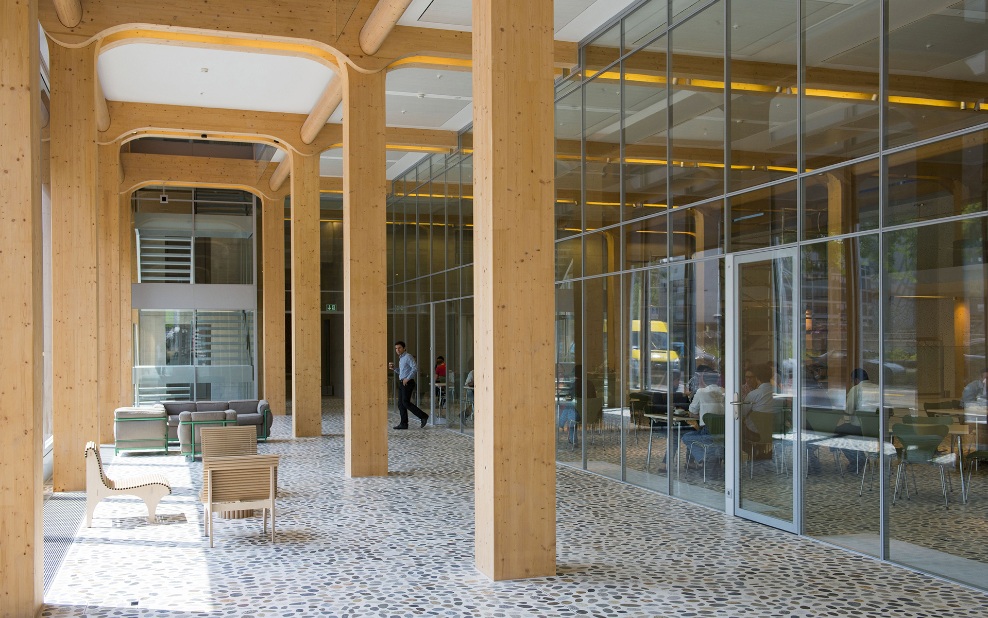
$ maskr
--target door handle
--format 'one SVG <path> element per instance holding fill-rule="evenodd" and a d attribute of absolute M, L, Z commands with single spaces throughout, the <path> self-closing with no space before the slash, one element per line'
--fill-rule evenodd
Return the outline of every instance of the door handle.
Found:
<path fill-rule="evenodd" d="M 739 393 L 735 392 L 734 397 L 735 400 L 729 403 L 734 407 L 734 419 L 739 420 L 740 416 L 740 412 L 741 408 L 744 403 L 740 398 Z"/>

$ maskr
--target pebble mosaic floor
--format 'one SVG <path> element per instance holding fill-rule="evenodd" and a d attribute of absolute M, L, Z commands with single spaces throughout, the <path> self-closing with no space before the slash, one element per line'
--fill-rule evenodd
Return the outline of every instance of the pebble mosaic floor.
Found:
<path fill-rule="evenodd" d="M 276 544 L 262 535 L 260 518 L 216 521 L 216 548 L 201 536 L 202 509 L 197 500 L 202 465 L 177 456 L 104 453 L 110 477 L 154 471 L 168 475 L 174 492 L 158 506 L 159 525 L 147 524 L 143 502 L 126 497 L 106 499 L 97 507 L 91 528 L 80 528 L 46 594 L 42 616 L 221 617 L 314 616 L 811 616 L 984 617 L 988 612 L 988 595 L 658 494 L 562 466 L 557 468 L 557 574 L 553 577 L 494 583 L 476 570 L 473 561 L 473 518 L 472 439 L 435 427 L 390 432 L 390 474 L 387 478 L 347 479 L 343 473 L 342 401 L 326 400 L 321 438 L 289 439 L 291 418 L 276 417 L 273 439 L 258 451 L 281 454 Z"/>

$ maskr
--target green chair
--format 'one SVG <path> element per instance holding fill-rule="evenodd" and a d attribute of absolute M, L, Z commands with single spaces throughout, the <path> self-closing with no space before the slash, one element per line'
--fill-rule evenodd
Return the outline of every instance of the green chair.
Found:
<path fill-rule="evenodd" d="M 938 453 L 938 448 L 948 433 L 948 426 L 941 424 L 916 424 L 904 423 L 896 426 L 894 434 L 902 445 L 896 477 L 892 503 L 894 504 L 898 495 L 901 479 L 907 500 L 909 496 L 907 475 L 911 464 L 922 464 L 938 466 L 942 491 L 946 507 L 948 507 L 947 481 L 948 477 L 946 469 L 947 462 Z M 918 490 L 914 472 L 913 476 L 914 492 L 918 494 Z M 953 465 L 953 457 L 948 464 Z"/>
<path fill-rule="evenodd" d="M 784 418 L 783 413 L 750 411 L 748 417 L 755 426 L 755 430 L 748 437 L 746 445 L 750 447 L 748 452 L 750 463 L 749 478 L 753 478 L 753 473 L 756 447 L 766 447 L 771 449 L 773 461 L 776 465 L 776 472 L 779 468 L 778 454 L 774 446 L 775 441 L 774 434 L 784 431 Z"/>
<path fill-rule="evenodd" d="M 720 454 L 722 460 L 726 454 L 726 448 L 725 444 L 726 436 L 726 416 L 722 414 L 710 413 L 705 413 L 702 418 L 704 425 L 707 429 L 708 434 L 704 440 L 698 444 L 702 448 L 704 453 L 703 466 L 703 482 L 706 483 L 706 469 L 709 458 L 709 451 L 712 450 Z"/>
<path fill-rule="evenodd" d="M 826 409 L 807 407 L 805 410 L 805 420 L 808 430 L 823 434 L 837 435 L 836 430 L 844 415 L 842 411 L 837 411 Z M 830 449 L 833 455 L 835 464 L 842 478 L 843 476 L 843 467 L 840 463 L 839 449 Z M 820 448 L 807 443 L 806 448 L 806 455 L 807 465 L 804 466 L 804 470 L 808 472 L 809 464 L 808 460 L 810 447 L 818 450 Z"/>
<path fill-rule="evenodd" d="M 969 497 L 973 470 L 982 462 L 988 464 L 988 450 L 977 450 L 970 453 L 966 456 L 969 465 L 967 484 L 964 490 L 963 499 L 965 503 L 968 501 Z"/>

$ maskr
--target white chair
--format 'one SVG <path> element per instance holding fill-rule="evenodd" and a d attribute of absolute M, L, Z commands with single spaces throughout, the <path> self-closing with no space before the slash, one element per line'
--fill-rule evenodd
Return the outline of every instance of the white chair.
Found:
<path fill-rule="evenodd" d="M 90 528 L 93 513 L 99 502 L 104 498 L 116 495 L 131 495 L 141 498 L 146 504 L 148 511 L 148 519 L 150 523 L 156 523 L 156 508 L 161 499 L 172 492 L 166 477 L 160 474 L 146 474 L 115 480 L 108 478 L 104 471 L 99 450 L 93 441 L 88 441 L 85 448 L 86 466 L 86 495 L 87 499 L 86 518 L 86 526 Z"/>

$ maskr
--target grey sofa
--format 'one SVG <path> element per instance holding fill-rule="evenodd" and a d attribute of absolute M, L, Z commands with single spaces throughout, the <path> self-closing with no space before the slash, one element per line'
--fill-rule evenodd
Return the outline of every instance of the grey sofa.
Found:
<path fill-rule="evenodd" d="M 190 458 L 199 454 L 199 429 L 203 426 L 222 426 L 227 425 L 252 426 L 256 428 L 258 441 L 265 441 L 270 434 L 273 418 L 268 401 L 258 400 L 206 401 L 167 401 L 161 403 L 167 415 L 169 441 L 178 442 L 182 453 Z"/>

